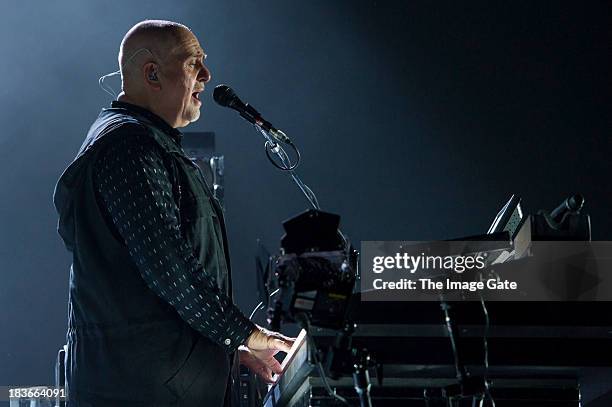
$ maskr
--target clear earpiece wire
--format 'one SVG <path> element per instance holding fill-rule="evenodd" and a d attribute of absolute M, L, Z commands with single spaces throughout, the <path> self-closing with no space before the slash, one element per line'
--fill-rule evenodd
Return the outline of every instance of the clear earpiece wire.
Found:
<path fill-rule="evenodd" d="M 111 96 L 115 99 L 117 98 L 117 95 L 112 87 L 104 84 L 104 80 L 108 77 L 109 77 L 121 74 L 121 70 L 117 70 L 117 71 L 104 75 L 99 78 L 99 85 L 102 90 Z"/>

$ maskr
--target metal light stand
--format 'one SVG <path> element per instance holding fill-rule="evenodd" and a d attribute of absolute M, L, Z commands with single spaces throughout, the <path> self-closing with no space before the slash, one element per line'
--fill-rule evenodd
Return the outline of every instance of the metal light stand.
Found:
<path fill-rule="evenodd" d="M 222 207 L 224 207 L 224 156 L 214 156 L 210 158 L 209 162 L 213 177 L 212 182 L 212 188 L 213 196 L 218 200 Z"/>
<path fill-rule="evenodd" d="M 494 407 L 495 404 L 488 392 L 488 384 L 485 377 L 477 376 L 471 376 L 466 369 L 462 359 L 459 344 L 459 331 L 454 317 L 451 312 L 452 306 L 441 296 L 440 301 L 440 306 L 444 316 L 445 324 L 453 352 L 457 383 L 458 384 L 450 385 L 442 389 L 443 398 L 451 405 L 456 400 L 471 398 L 474 400 L 478 397 L 482 397 L 481 401 L 488 395 Z"/>
<path fill-rule="evenodd" d="M 369 368 L 374 366 L 369 353 L 366 349 L 361 350 L 357 350 L 354 356 L 355 361 L 354 366 L 353 380 L 355 389 L 359 397 L 361 407 L 372 407 L 372 403 L 370 395 L 371 384 L 369 374 Z"/>

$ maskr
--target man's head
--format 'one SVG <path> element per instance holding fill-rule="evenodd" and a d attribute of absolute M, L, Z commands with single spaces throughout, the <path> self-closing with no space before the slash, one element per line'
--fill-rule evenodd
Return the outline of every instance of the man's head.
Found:
<path fill-rule="evenodd" d="M 122 91 L 118 99 L 144 107 L 161 117 L 173 127 L 183 127 L 199 119 L 201 103 L 198 95 L 204 88 L 204 84 L 210 81 L 211 74 L 204 64 L 205 54 L 196 37 L 186 26 L 174 22 L 159 20 L 146 20 L 137 24 L 128 31 L 121 44 L 118 58 L 122 76 Z"/>

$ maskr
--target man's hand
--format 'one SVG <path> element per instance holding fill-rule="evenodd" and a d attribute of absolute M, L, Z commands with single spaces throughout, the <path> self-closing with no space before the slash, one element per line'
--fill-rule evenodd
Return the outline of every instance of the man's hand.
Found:
<path fill-rule="evenodd" d="M 252 372 L 256 374 L 268 384 L 274 383 L 273 375 L 274 373 L 278 374 L 282 373 L 281 365 L 272 355 L 266 358 L 266 355 L 259 355 L 265 359 L 261 359 L 245 346 L 240 346 L 238 349 L 241 364 L 245 366 Z"/>
<path fill-rule="evenodd" d="M 277 332 L 271 331 L 257 325 L 257 327 L 248 338 L 245 344 L 251 351 L 264 351 L 271 350 L 282 351 L 288 353 L 293 345 L 295 338 L 290 338 Z"/>
<path fill-rule="evenodd" d="M 239 347 L 240 363 L 246 366 L 268 383 L 273 383 L 272 373 L 282 374 L 281 364 L 273 357 L 280 351 L 285 352 L 289 352 L 296 338 L 289 338 L 277 332 L 267 330 L 267 329 L 257 326 L 246 341 L 246 347 Z"/>

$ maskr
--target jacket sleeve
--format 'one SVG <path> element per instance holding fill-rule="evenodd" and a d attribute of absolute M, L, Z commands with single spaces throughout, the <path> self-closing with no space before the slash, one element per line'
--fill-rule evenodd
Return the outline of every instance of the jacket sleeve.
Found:
<path fill-rule="evenodd" d="M 234 352 L 248 337 L 256 327 L 218 287 L 214 279 L 197 260 L 188 242 L 182 238 L 178 216 L 178 207 L 173 197 L 171 180 L 163 160 L 163 150 L 141 127 L 119 136 L 102 148 L 94 165 L 94 186 L 113 223 L 124 240 L 131 257 L 149 288 L 165 301 L 175 308 L 180 317 L 193 328 L 223 347 L 229 353 Z"/>

